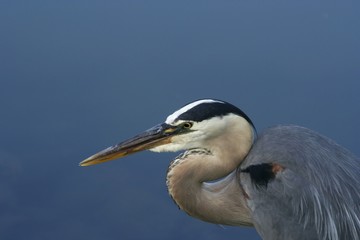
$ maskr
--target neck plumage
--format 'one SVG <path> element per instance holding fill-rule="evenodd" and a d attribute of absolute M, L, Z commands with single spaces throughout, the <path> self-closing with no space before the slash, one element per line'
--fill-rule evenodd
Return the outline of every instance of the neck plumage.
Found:
<path fill-rule="evenodd" d="M 180 208 L 192 216 L 208 222 L 227 225 L 243 225 L 252 226 L 252 221 L 248 208 L 246 204 L 245 195 L 236 174 L 237 167 L 246 156 L 252 145 L 253 139 L 253 132 L 250 126 L 244 130 L 244 126 L 238 128 L 238 131 L 226 132 L 217 137 L 212 139 L 207 145 L 212 148 L 199 148 L 188 150 L 173 161 L 169 168 L 167 176 L 167 182 L 169 193 Z"/>

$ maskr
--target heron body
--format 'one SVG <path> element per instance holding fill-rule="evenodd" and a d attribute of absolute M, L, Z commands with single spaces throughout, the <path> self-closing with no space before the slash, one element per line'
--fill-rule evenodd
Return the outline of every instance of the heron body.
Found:
<path fill-rule="evenodd" d="M 343 239 L 360 239 L 360 185 L 360 160 L 348 151 L 331 140 L 309 129 L 292 125 L 269 128 L 257 137 L 254 126 L 249 117 L 239 109 L 227 102 L 211 99 L 203 99 L 188 104 L 167 117 L 166 121 L 128 140 L 100 152 L 83 161 L 80 165 L 85 166 L 95 164 L 125 156 L 146 149 L 158 152 L 169 151 L 186 151 L 171 162 L 167 176 L 167 184 L 169 193 L 178 206 L 190 215 L 207 222 L 229 225 L 255 226 L 261 237 L 266 240 L 328 239 L 332 240 Z"/>
<path fill-rule="evenodd" d="M 276 164 L 283 167 L 269 178 L 267 185 L 259 184 L 251 178 L 251 174 L 240 174 L 240 182 L 248 196 L 247 204 L 250 209 L 255 227 L 263 239 L 348 239 L 360 239 L 360 185 L 360 161 L 348 151 L 331 140 L 311 130 L 296 126 L 278 126 L 266 130 L 258 139 L 238 170 L 245 169 L 251 166 L 258 166 L 262 164 Z"/>

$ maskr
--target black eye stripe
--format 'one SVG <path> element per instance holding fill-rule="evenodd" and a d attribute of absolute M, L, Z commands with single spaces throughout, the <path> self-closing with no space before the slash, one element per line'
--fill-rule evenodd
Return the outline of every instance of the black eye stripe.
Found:
<path fill-rule="evenodd" d="M 229 103 L 225 102 L 206 102 L 198 105 L 192 108 L 178 116 L 176 120 L 189 120 L 197 122 L 200 122 L 204 120 L 209 119 L 213 117 L 221 117 L 230 114 L 230 113 L 241 116 L 244 118 L 253 126 L 253 124 L 249 117 L 241 110 L 233 105 Z"/>

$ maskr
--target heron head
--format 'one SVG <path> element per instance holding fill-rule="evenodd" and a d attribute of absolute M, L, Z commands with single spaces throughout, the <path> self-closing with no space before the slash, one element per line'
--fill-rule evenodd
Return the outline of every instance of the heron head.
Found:
<path fill-rule="evenodd" d="M 233 128 L 242 128 L 244 126 L 252 131 L 255 129 L 249 117 L 239 109 L 231 104 L 223 101 L 211 99 L 203 99 L 192 102 L 186 105 L 167 117 L 165 122 L 155 126 L 134 137 L 99 152 L 91 156 L 80 163 L 81 166 L 87 166 L 96 164 L 119 158 L 144 150 L 149 150 L 157 152 L 171 152 L 195 148 L 208 148 L 211 144 L 211 140 L 218 136 L 226 134 L 227 131 L 232 131 Z"/>

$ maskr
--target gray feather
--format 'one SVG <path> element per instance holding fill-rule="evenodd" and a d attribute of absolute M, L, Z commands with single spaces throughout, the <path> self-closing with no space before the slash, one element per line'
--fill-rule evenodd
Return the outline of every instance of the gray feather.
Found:
<path fill-rule="evenodd" d="M 251 165 L 265 163 L 275 163 L 284 167 L 283 171 L 277 173 L 275 179 L 268 184 L 266 188 L 256 188 L 251 182 L 249 174 L 241 173 L 241 183 L 249 196 L 248 204 L 252 211 L 253 218 L 258 231 L 264 240 L 277 239 L 319 239 L 323 240 L 352 239 L 360 239 L 360 160 L 348 151 L 331 140 L 311 130 L 296 126 L 277 126 L 267 130 L 258 138 L 241 167 L 241 170 Z"/>

